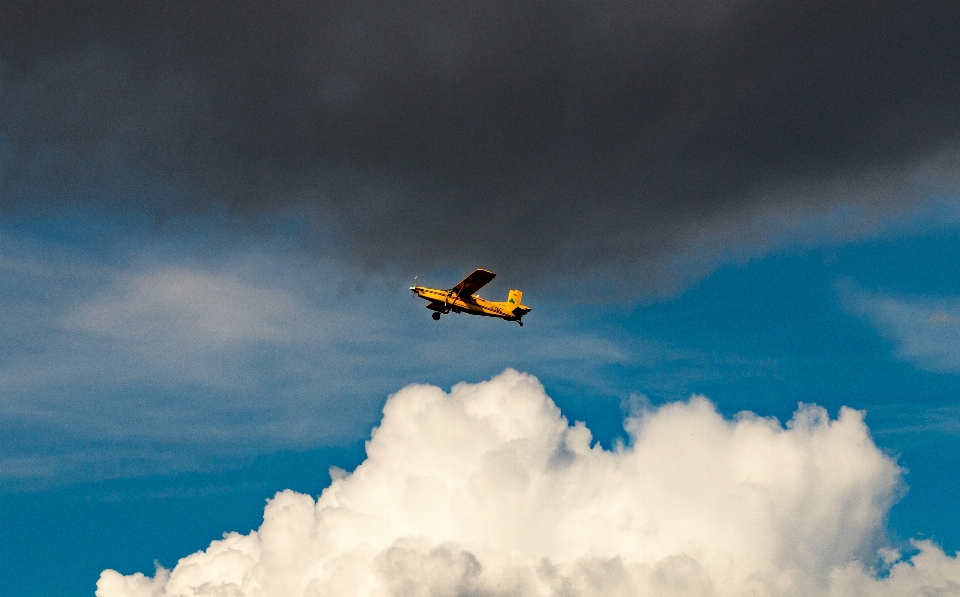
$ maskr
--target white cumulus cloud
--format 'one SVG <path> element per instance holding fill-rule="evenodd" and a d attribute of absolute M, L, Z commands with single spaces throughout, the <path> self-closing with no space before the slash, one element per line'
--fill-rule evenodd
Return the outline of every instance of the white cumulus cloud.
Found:
<path fill-rule="evenodd" d="M 698 397 L 645 411 L 626 420 L 630 443 L 607 450 L 592 442 L 591 433 L 581 422 L 570 425 L 534 377 L 509 370 L 484 383 L 455 385 L 448 394 L 432 386 L 410 385 L 388 399 L 381 424 L 367 443 L 367 458 L 352 474 L 335 469 L 332 482 L 317 499 L 287 490 L 269 500 L 260 529 L 247 535 L 231 533 L 152 578 L 104 570 L 98 584 L 97 597 L 312 596 L 440 597 L 445 596 L 810 596 L 960 595 L 960 562 L 929 542 L 915 542 L 916 554 L 907 558 L 883 544 L 885 517 L 901 486 L 901 469 L 873 443 L 860 411 L 844 408 L 834 420 L 819 406 L 802 405 L 787 426 L 746 412 L 731 420 L 720 415 L 706 398 Z"/>

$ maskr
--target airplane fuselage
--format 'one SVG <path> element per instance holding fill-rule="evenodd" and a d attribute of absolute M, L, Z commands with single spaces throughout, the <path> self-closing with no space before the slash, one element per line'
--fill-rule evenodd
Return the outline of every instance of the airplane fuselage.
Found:
<path fill-rule="evenodd" d="M 416 295 L 430 302 L 426 308 L 442 313 L 452 312 L 456 313 L 465 312 L 477 315 L 502 318 L 508 321 L 515 321 L 520 319 L 513 314 L 514 305 L 504 302 L 490 301 L 476 295 L 462 298 L 448 290 L 430 288 L 417 286 L 412 289 Z"/>
<path fill-rule="evenodd" d="M 476 269 L 459 283 L 450 289 L 442 289 L 414 286 L 409 289 L 419 297 L 428 301 L 427 308 L 434 311 L 432 318 L 439 321 L 441 314 L 453 312 L 500 318 L 509 321 L 515 321 L 522 327 L 522 317 L 530 312 L 530 308 L 521 304 L 522 292 L 516 289 L 510 290 L 506 301 L 502 302 L 485 300 L 475 293 L 494 278 L 496 274 L 486 269 Z"/>

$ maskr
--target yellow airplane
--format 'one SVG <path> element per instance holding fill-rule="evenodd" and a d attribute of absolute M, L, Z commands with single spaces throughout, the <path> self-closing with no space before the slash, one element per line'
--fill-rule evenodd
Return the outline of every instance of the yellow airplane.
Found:
<path fill-rule="evenodd" d="M 426 308 L 433 310 L 432 319 L 439 320 L 441 315 L 451 312 L 496 317 L 509 321 L 516 321 L 523 327 L 522 317 L 531 311 L 531 308 L 521 304 L 522 292 L 518 290 L 510 290 L 506 302 L 489 301 L 474 294 L 495 277 L 495 273 L 482 269 L 476 269 L 453 288 L 446 290 L 415 286 L 409 288 L 415 295 L 428 301 Z"/>

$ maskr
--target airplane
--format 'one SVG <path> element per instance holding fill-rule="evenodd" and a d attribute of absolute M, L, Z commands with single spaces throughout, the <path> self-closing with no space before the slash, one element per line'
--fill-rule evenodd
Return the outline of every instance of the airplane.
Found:
<path fill-rule="evenodd" d="M 415 295 L 428 301 L 426 308 L 434 311 L 432 318 L 439 321 L 441 314 L 453 312 L 500 318 L 509 321 L 515 321 L 523 327 L 522 317 L 533 309 L 521 304 L 522 292 L 514 289 L 510 290 L 506 301 L 502 302 L 489 301 L 480 297 L 475 294 L 478 290 L 490 282 L 497 274 L 484 269 L 476 269 L 453 288 L 446 290 L 424 287 L 415 285 L 409 288 Z"/>

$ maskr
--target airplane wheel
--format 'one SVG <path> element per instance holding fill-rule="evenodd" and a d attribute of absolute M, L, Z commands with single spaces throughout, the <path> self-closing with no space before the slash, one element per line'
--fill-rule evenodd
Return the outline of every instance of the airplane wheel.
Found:
<path fill-rule="evenodd" d="M 522 321 L 518 321 L 518 322 L 521 327 L 523 326 L 523 322 Z"/>
<path fill-rule="evenodd" d="M 432 318 L 436 321 L 438 321 L 440 318 L 440 314 L 436 312 L 432 314 Z"/>

